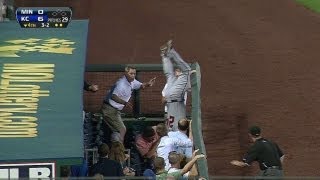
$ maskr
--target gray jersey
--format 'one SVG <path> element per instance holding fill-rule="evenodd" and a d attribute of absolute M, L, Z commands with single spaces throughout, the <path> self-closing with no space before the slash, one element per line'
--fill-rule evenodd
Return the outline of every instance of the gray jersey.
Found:
<path fill-rule="evenodd" d="M 186 117 L 186 106 L 184 103 L 184 96 L 188 88 L 189 81 L 191 68 L 190 67 L 173 48 L 167 53 L 167 55 L 162 57 L 163 66 L 163 70 L 167 80 L 167 88 L 165 92 L 165 97 L 167 102 L 168 112 L 168 120 L 167 124 L 169 128 L 175 131 L 177 130 L 177 125 L 179 120 Z M 175 75 L 173 62 L 183 73 L 177 77 Z"/>

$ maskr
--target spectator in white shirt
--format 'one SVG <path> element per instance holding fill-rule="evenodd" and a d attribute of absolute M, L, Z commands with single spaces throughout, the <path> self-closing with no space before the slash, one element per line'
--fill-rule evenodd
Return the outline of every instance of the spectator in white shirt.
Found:
<path fill-rule="evenodd" d="M 132 91 L 137 89 L 149 87 L 153 85 L 155 81 L 155 78 L 153 78 L 147 83 L 142 83 L 135 79 L 136 75 L 136 68 L 132 66 L 127 66 L 125 69 L 125 75 L 118 80 L 109 92 L 105 98 L 102 107 L 102 112 L 105 118 L 105 120 L 108 125 L 113 132 L 120 132 L 120 139 L 122 143 L 126 132 L 126 128 L 122 120 L 120 111 L 126 106 L 129 108 L 132 108 L 132 104 L 129 101 L 131 97 Z"/>
<path fill-rule="evenodd" d="M 168 133 L 168 136 L 172 138 L 176 138 L 182 141 L 189 141 L 193 142 L 192 126 L 191 119 L 190 121 L 186 119 L 180 119 L 178 123 L 178 131 L 172 131 Z M 175 146 L 175 151 L 186 156 L 186 158 L 190 159 L 192 157 L 193 145 L 192 143 L 192 145 L 187 147 L 185 146 L 178 146 L 180 145 Z M 188 129 L 189 131 L 189 132 L 187 136 Z M 189 134 L 189 138 L 188 136 Z"/>
<path fill-rule="evenodd" d="M 168 174 L 176 173 L 179 172 L 182 176 L 181 180 L 182 179 L 188 179 L 190 176 L 198 174 L 193 172 L 193 174 L 192 175 L 192 171 L 196 171 L 196 165 L 195 167 L 196 160 L 200 158 L 205 157 L 204 155 L 196 155 L 199 150 L 200 149 L 198 149 L 193 152 L 191 160 L 182 168 L 181 167 L 181 162 L 184 156 L 174 151 L 169 153 L 169 157 L 168 157 L 170 165 L 170 167 L 168 171 Z"/>
<path fill-rule="evenodd" d="M 183 147 L 192 147 L 193 144 L 191 140 L 189 139 L 185 141 L 183 141 L 177 138 L 173 138 L 168 136 L 168 131 L 166 126 L 162 123 L 160 123 L 159 125 L 158 123 L 156 130 L 160 138 L 160 141 L 157 148 L 157 156 L 164 158 L 165 162 L 165 169 L 168 170 L 170 166 L 170 164 L 168 158 L 170 152 L 174 151 L 176 146 Z"/>

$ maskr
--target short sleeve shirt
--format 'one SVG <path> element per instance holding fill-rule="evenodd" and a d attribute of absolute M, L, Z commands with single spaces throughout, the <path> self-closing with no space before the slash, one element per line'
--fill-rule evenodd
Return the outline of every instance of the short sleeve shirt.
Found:
<path fill-rule="evenodd" d="M 156 179 L 159 180 L 166 180 L 168 173 L 169 172 L 165 171 L 164 172 L 157 174 L 156 175 Z"/>
<path fill-rule="evenodd" d="M 193 149 L 193 144 L 190 146 L 182 146 L 176 145 L 175 147 L 175 151 L 177 151 L 179 153 L 184 154 L 187 158 L 191 158 L 192 157 Z M 178 131 L 170 131 L 168 134 L 169 137 L 172 138 L 176 138 L 180 140 L 185 142 L 190 141 L 191 141 L 192 144 L 192 142 L 185 133 Z"/>
<path fill-rule="evenodd" d="M 181 174 L 181 170 L 183 169 L 179 169 L 170 167 L 168 171 L 169 176 L 170 175 L 174 174 L 175 175 L 181 176 L 183 177 L 179 179 L 186 179 L 187 180 L 189 175 L 190 171 L 189 171 L 183 175 Z"/>
<path fill-rule="evenodd" d="M 141 156 L 145 156 L 151 149 L 152 145 L 159 139 L 159 137 L 156 132 L 156 134 L 154 136 L 154 140 L 151 142 L 146 141 L 142 136 L 141 134 L 137 135 L 136 139 L 135 140 L 136 146 L 139 151 L 141 155 Z M 155 131 L 155 126 L 153 128 Z"/>
<path fill-rule="evenodd" d="M 110 93 L 114 94 L 120 98 L 121 99 L 127 102 L 130 100 L 133 89 L 134 90 L 140 89 L 142 83 L 135 79 L 131 82 L 130 83 L 124 75 L 123 77 L 118 80 Z M 111 105 L 119 110 L 122 110 L 124 107 L 124 105 L 116 102 L 111 99 L 109 99 L 109 101 L 110 105 Z"/>
<path fill-rule="evenodd" d="M 192 147 L 193 144 L 191 140 L 189 139 L 184 141 L 177 138 L 172 138 L 168 136 L 165 136 L 161 137 L 161 138 L 157 148 L 157 155 L 160 157 L 164 158 L 165 162 L 165 168 L 167 171 L 170 167 L 169 158 L 168 160 L 169 153 L 175 150 L 175 147 L 179 146 L 180 147 Z"/>
<path fill-rule="evenodd" d="M 277 144 L 263 138 L 256 140 L 256 142 L 250 148 L 245 156 L 243 160 L 245 163 L 250 164 L 254 161 L 258 161 L 261 170 L 264 170 L 270 167 L 275 166 L 282 167 L 281 164 L 280 158 L 284 155 L 283 153 Z"/>

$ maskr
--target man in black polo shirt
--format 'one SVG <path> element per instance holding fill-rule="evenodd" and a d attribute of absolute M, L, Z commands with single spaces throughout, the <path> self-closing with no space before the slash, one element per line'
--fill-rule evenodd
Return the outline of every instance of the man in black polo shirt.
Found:
<path fill-rule="evenodd" d="M 251 139 L 254 143 L 250 148 L 247 153 L 243 159 L 243 161 L 239 161 L 235 160 L 231 161 L 231 164 L 236 166 L 243 167 L 250 166 L 250 164 L 254 161 L 258 161 L 261 171 L 259 175 L 260 176 L 276 176 L 278 177 L 283 176 L 282 167 L 282 163 L 284 159 L 284 155 L 281 150 L 277 144 L 266 139 L 261 136 L 261 129 L 257 126 L 252 126 L 249 130 L 249 135 Z"/>

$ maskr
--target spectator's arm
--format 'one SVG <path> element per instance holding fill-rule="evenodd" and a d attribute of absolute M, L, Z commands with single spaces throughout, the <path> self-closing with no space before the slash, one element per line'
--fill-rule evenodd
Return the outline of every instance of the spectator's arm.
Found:
<path fill-rule="evenodd" d="M 281 164 L 283 164 L 285 156 L 286 155 L 282 155 L 280 158 Z"/>
<path fill-rule="evenodd" d="M 154 82 L 155 84 L 156 77 L 153 78 L 148 81 L 150 82 L 144 83 L 141 84 L 141 88 L 143 89 L 147 87 L 153 86 Z"/>
<path fill-rule="evenodd" d="M 147 149 L 143 146 L 141 142 L 141 137 L 142 139 L 141 135 L 137 135 L 139 136 L 136 138 L 135 144 L 136 142 L 136 147 L 139 152 L 141 156 L 145 156 L 148 152 L 148 149 Z"/>
<path fill-rule="evenodd" d="M 189 138 L 193 143 L 193 138 L 192 125 L 192 120 L 190 120 L 189 123 Z"/>
<path fill-rule="evenodd" d="M 192 161 L 190 161 L 185 165 L 181 171 L 181 173 L 182 175 L 186 173 L 191 169 L 198 159 L 203 158 L 206 156 L 202 154 L 201 155 L 197 155 L 190 160 Z"/>
<path fill-rule="evenodd" d="M 139 147 L 137 144 L 137 148 L 141 156 L 145 157 L 148 152 L 145 148 Z"/>
<path fill-rule="evenodd" d="M 189 177 L 194 177 L 198 176 L 197 165 L 195 162 L 194 164 L 189 172 L 190 173 L 187 173 L 184 175 L 188 174 L 188 178 Z"/>
<path fill-rule="evenodd" d="M 285 156 L 281 149 L 279 147 L 276 143 L 274 143 L 275 145 L 280 158 L 281 163 L 285 162 L 284 161 L 284 158 Z"/>
<path fill-rule="evenodd" d="M 111 99 L 116 102 L 120 104 L 126 105 L 127 103 L 127 102 L 118 97 L 116 94 L 112 94 L 112 95 Z"/>
<path fill-rule="evenodd" d="M 153 143 L 150 149 L 146 155 L 145 156 L 145 157 L 150 158 L 154 156 L 156 152 L 158 145 L 160 141 L 160 137 L 158 140 Z"/>
<path fill-rule="evenodd" d="M 233 165 L 240 167 L 250 166 L 248 165 L 250 164 L 244 163 L 246 162 L 236 160 L 232 160 L 230 163 Z"/>

